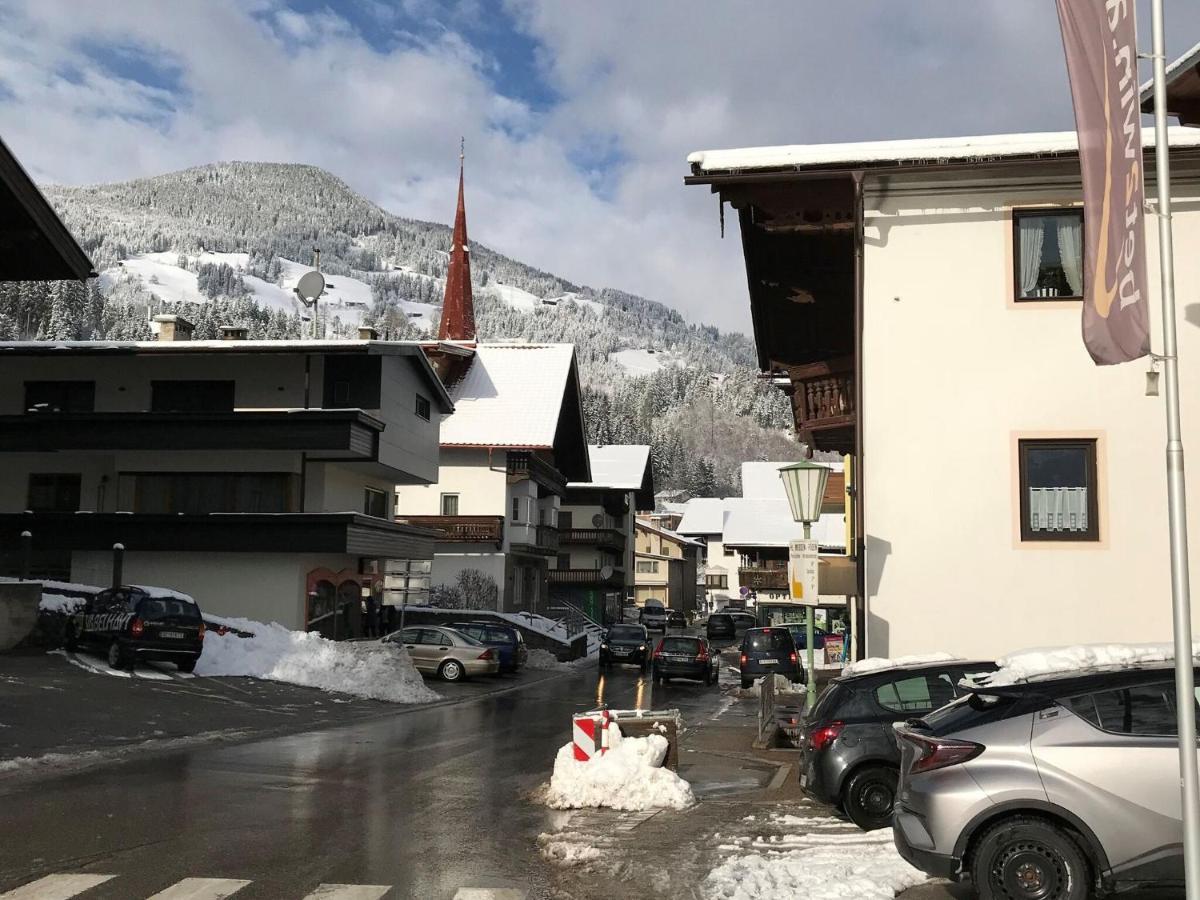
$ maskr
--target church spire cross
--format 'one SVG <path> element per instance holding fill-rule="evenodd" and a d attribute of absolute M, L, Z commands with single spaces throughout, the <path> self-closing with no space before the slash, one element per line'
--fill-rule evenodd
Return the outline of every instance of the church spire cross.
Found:
<path fill-rule="evenodd" d="M 475 341 L 476 331 L 470 273 L 469 250 L 466 223 L 464 181 L 465 138 L 460 140 L 460 174 L 457 205 L 446 282 L 442 314 L 438 334 L 438 340 Z"/>

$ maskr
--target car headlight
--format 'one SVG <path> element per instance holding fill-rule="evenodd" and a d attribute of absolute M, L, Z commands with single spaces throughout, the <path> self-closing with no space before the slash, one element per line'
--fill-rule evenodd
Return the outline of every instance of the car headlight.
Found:
<path fill-rule="evenodd" d="M 608 649 L 608 644 L 606 643 L 601 643 L 600 645 L 600 649 L 605 650 L 603 649 Z"/>
<path fill-rule="evenodd" d="M 641 651 L 645 651 L 646 649 L 646 644 L 645 646 L 644 644 L 639 646 L 639 650 Z"/>

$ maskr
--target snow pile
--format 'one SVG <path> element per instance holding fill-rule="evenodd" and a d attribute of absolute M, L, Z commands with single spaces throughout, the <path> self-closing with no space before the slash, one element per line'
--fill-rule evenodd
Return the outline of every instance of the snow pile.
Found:
<path fill-rule="evenodd" d="M 962 658 L 943 652 L 913 655 L 892 658 L 868 658 L 846 665 L 842 672 L 843 676 L 858 675 L 870 672 L 912 665 L 930 664 L 940 662 L 961 660 Z"/>
<path fill-rule="evenodd" d="M 973 679 L 977 684 L 994 686 L 1009 685 L 1032 678 L 1054 674 L 1064 674 L 1103 667 L 1124 666 L 1142 663 L 1169 662 L 1175 659 L 1174 644 L 1143 643 L 1139 644 L 1101 644 L 1079 645 L 1050 648 L 1030 648 L 997 659 L 998 671 L 978 676 Z M 1193 643 L 1193 658 L 1200 656 L 1200 642 Z"/>
<path fill-rule="evenodd" d="M 255 635 L 246 639 L 231 633 L 222 635 L 213 630 L 206 632 L 203 651 L 195 670 L 197 675 L 218 676 L 247 676 L 289 683 L 394 703 L 421 703 L 438 699 L 438 695 L 426 686 L 402 645 L 376 642 L 333 642 L 315 633 L 292 631 L 276 623 L 266 624 L 239 618 L 227 618 L 221 623 Z"/>
<path fill-rule="evenodd" d="M 568 671 L 574 668 L 568 663 L 562 662 L 555 657 L 553 653 L 544 649 L 536 648 L 529 649 L 526 664 L 526 668 L 538 670 L 561 670 Z"/>
<path fill-rule="evenodd" d="M 796 842 L 781 841 L 782 847 L 797 847 L 801 837 L 809 846 L 732 857 L 711 871 L 703 883 L 705 896 L 714 900 L 764 900 L 782 897 L 801 897 L 807 900 L 891 900 L 901 891 L 924 882 L 927 877 L 902 859 L 896 850 L 890 831 L 851 832 L 796 836 Z"/>
<path fill-rule="evenodd" d="M 668 750 L 668 740 L 657 733 L 643 738 L 622 737 L 618 724 L 610 724 L 610 750 L 587 761 L 575 761 L 572 743 L 565 744 L 556 755 L 553 774 L 545 798 L 546 805 L 558 809 L 601 807 L 633 811 L 664 807 L 682 809 L 691 805 L 695 799 L 689 784 L 672 771 L 661 767 Z"/>
<path fill-rule="evenodd" d="M 565 865 L 575 865 L 595 860 L 603 856 L 603 851 L 589 842 L 585 836 L 576 832 L 561 832 L 553 834 L 545 833 L 539 834 L 538 841 L 542 854 L 552 861 Z"/>

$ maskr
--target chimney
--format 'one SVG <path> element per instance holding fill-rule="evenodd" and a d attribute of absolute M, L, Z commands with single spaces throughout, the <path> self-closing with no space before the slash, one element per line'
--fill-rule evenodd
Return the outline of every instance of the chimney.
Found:
<path fill-rule="evenodd" d="M 248 328 L 243 326 L 229 325 L 223 325 L 219 327 L 221 340 L 226 341 L 243 341 L 247 339 L 248 335 Z"/>
<path fill-rule="evenodd" d="M 156 335 L 156 339 L 161 342 L 191 341 L 195 325 L 181 316 L 173 314 L 160 314 L 153 317 L 151 326 Z"/>
<path fill-rule="evenodd" d="M 379 340 L 380 338 L 379 332 L 373 327 L 369 326 L 360 326 L 358 329 L 358 340 L 371 341 Z"/>

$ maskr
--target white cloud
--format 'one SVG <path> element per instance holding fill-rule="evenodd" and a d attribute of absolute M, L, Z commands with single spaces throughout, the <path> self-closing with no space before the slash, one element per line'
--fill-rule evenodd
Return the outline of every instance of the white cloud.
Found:
<path fill-rule="evenodd" d="M 134 178 L 225 158 L 307 162 L 326 167 L 394 213 L 444 222 L 452 216 L 458 135 L 467 135 L 469 216 L 473 237 L 510 255 L 573 280 L 630 290 L 675 305 L 693 318 L 744 329 L 749 319 L 736 223 L 718 240 L 716 202 L 704 189 L 682 187 L 687 151 L 711 147 L 1071 127 L 1056 19 L 1046 0 L 924 0 L 919 4 L 760 0 L 752 5 L 673 0 L 603 3 L 509 0 L 511 14 L 540 45 L 536 61 L 561 101 L 543 112 L 491 87 L 505 78 L 502 62 L 462 38 L 464 22 L 494 23 L 495 8 L 474 2 L 449 8 L 426 0 L 371 4 L 377 27 L 398 38 L 396 49 L 383 55 L 330 10 L 301 18 L 274 0 L 124 0 L 108 4 L 82 4 L 71 0 L 0 0 L 0 131 L 37 178 L 72 183 Z M 81 42 L 141 47 L 178 72 L 178 96 L 114 75 L 78 50 Z M 1184 0 L 1167 1 L 1178 50 L 1200 37 L 1200 11 Z M 400 33 L 400 12 L 422 17 L 424 41 Z M 613 168 L 582 172 L 573 162 L 615 152 Z"/>

